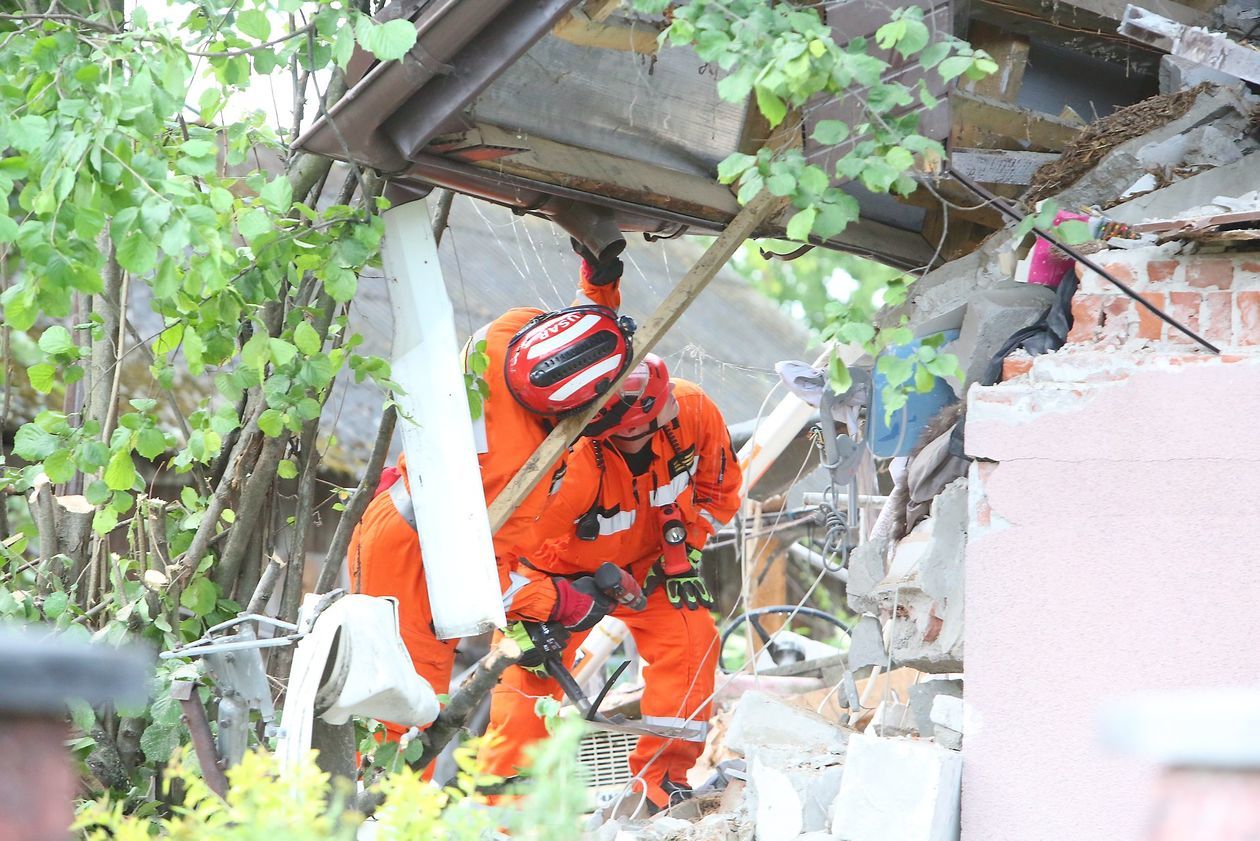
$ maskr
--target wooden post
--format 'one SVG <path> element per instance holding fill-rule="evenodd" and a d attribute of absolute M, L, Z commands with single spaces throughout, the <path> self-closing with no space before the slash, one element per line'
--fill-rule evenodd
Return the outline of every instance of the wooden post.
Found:
<path fill-rule="evenodd" d="M 489 507 L 490 529 L 497 532 L 521 502 L 533 489 L 606 402 L 617 393 L 624 379 L 677 320 L 740 246 L 762 222 L 780 208 L 782 201 L 764 190 L 741 210 L 639 329 L 634 340 L 635 355 L 631 365 L 606 393 L 606 397 L 579 414 L 565 419 L 558 424 Z"/>
<path fill-rule="evenodd" d="M 782 495 L 763 502 L 750 500 L 747 504 L 745 521 L 752 536 L 745 539 L 744 570 L 748 609 L 789 603 L 787 590 L 788 544 L 773 534 L 762 534 L 767 529 L 773 527 L 786 501 Z M 769 615 L 755 620 L 768 632 L 773 634 L 786 624 L 786 615 Z M 748 630 L 750 657 L 764 645 L 751 626 Z"/>

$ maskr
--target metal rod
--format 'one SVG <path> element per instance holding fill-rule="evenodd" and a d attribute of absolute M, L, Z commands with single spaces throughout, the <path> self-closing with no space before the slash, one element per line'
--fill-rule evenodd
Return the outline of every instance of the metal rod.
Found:
<path fill-rule="evenodd" d="M 173 681 L 171 688 L 171 696 L 180 702 L 183 712 L 183 719 L 189 731 L 202 774 L 209 788 L 221 798 L 226 796 L 228 782 L 216 749 L 205 710 L 197 693 L 195 684 L 190 681 Z"/>
<path fill-rule="evenodd" d="M 1040 238 L 1106 279 L 1120 290 L 1159 318 L 1214 354 L 1221 353 L 1218 348 L 1149 302 L 1124 283 L 1116 278 L 1088 257 L 1069 246 L 1059 241 L 1046 231 L 1035 225 L 1031 230 Z M 1017 222 L 1023 222 L 1024 216 L 1019 211 L 1008 205 L 1000 198 L 956 170 L 952 166 L 946 165 L 946 172 L 979 197 L 990 203 L 1002 213 Z"/>

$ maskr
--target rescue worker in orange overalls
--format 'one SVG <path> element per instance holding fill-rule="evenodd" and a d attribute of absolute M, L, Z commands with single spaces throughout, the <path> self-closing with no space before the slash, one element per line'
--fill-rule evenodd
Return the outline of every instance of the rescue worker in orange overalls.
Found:
<path fill-rule="evenodd" d="M 615 315 L 622 262 L 606 252 L 601 261 L 583 253 L 579 303 L 549 314 L 533 308 L 514 308 L 477 332 L 468 342 L 473 348 L 485 341 L 487 395 L 475 431 L 486 502 L 489 506 L 545 438 L 557 419 L 581 410 L 600 397 L 630 363 L 633 323 Z M 401 636 L 418 673 L 439 693 L 448 692 L 458 639 L 444 640 L 436 636 L 408 486 L 405 457 L 400 457 L 397 468 L 385 471 L 378 491 L 353 534 L 346 558 L 353 592 L 398 598 Z M 564 471 L 563 458 L 554 471 L 551 484 L 544 480 L 526 498 L 492 539 L 508 620 L 552 621 L 572 630 L 590 628 L 612 608 L 588 579 L 519 575 L 519 560 L 541 542 L 536 520 Z M 407 728 L 385 723 L 390 738 L 397 739 Z"/>
<path fill-rule="evenodd" d="M 714 605 L 700 572 L 701 546 L 739 510 L 741 473 L 722 414 L 695 383 L 669 379 L 665 364 L 652 355 L 628 377 L 619 397 L 587 428 L 590 435 L 573 447 L 564 481 L 542 515 L 547 533 L 566 527 L 565 535 L 549 542 L 529 559 L 539 575 L 584 576 L 610 560 L 629 572 L 647 593 L 647 607 L 639 613 L 620 607 L 612 614 L 627 624 L 646 665 L 641 710 L 644 723 L 682 729 L 680 738 L 641 736 L 629 762 L 632 773 L 642 778 L 648 799 L 656 810 L 689 793 L 686 774 L 703 751 L 718 656 L 718 634 L 709 608 Z M 489 731 L 501 737 L 481 753 L 487 774 L 509 778 L 523 767 L 523 748 L 546 735 L 545 725 L 533 712 L 539 696 L 561 697 L 558 685 L 540 669 L 528 669 L 528 652 L 521 665 L 510 668 L 494 691 Z M 572 634 L 563 659 L 569 667 L 585 634 Z M 514 627 L 508 632 L 527 648 L 530 641 Z"/>

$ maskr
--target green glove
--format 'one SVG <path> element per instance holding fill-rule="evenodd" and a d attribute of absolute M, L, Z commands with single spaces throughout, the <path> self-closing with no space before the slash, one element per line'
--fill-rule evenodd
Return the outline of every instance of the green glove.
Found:
<path fill-rule="evenodd" d="M 689 569 L 674 575 L 665 575 L 661 559 L 653 566 L 644 583 L 644 592 L 651 592 L 660 586 L 664 586 L 667 598 L 674 607 L 680 609 L 684 607 L 694 611 L 700 607 L 711 609 L 716 605 L 704 581 L 701 571 L 702 551 L 688 546 L 688 558 L 691 564 Z"/>
<path fill-rule="evenodd" d="M 567 630 L 555 623 L 521 622 L 511 623 L 504 632 L 506 637 L 513 640 L 521 649 L 522 655 L 517 664 L 531 673 L 541 677 L 548 676 L 546 661 L 548 654 L 555 655 L 562 652 L 570 636 Z"/>

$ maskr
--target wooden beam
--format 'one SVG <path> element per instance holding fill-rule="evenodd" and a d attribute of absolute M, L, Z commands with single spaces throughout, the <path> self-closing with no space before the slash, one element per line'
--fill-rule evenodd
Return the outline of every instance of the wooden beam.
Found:
<path fill-rule="evenodd" d="M 783 201 L 764 190 L 740 211 L 638 330 L 634 341 L 635 355 L 630 367 L 612 386 L 605 397 L 580 414 L 561 420 L 489 507 L 490 529 L 496 533 L 524 499 L 542 479 L 608 400 L 618 393 L 622 382 L 629 373 L 653 348 L 755 229 L 778 209 Z"/>
<path fill-rule="evenodd" d="M 1059 158 L 1058 153 L 1016 151 L 987 149 L 954 149 L 950 154 L 950 162 L 954 169 L 972 179 L 985 184 L 1026 186 L 1031 184 L 1033 175 L 1042 166 Z"/>
<path fill-rule="evenodd" d="M 763 502 L 749 500 L 745 520 L 753 536 L 745 540 L 744 562 L 745 588 L 748 609 L 788 603 L 788 569 L 787 544 L 776 534 L 761 534 L 774 525 L 786 499 L 780 496 Z M 786 624 L 787 615 L 769 615 L 756 620 L 768 633 L 775 633 Z M 764 644 L 753 627 L 745 627 L 750 659 Z"/>
<path fill-rule="evenodd" d="M 1130 72 L 1153 76 L 1158 68 L 1160 52 L 1143 45 L 1137 44 L 1119 35 L 1116 30 L 1123 17 L 1126 0 L 972 0 L 971 17 L 1022 35 L 1041 38 L 1069 49 L 1101 59 L 1124 64 Z M 1143 4 L 1145 8 L 1186 25 L 1205 26 L 1211 22 L 1210 13 L 1170 0 L 1152 0 Z"/>
<path fill-rule="evenodd" d="M 585 47 L 637 53 L 643 55 L 655 55 L 658 50 L 659 31 L 641 24 L 634 25 L 599 22 L 571 15 L 558 23 L 551 32 L 554 36 L 572 44 Z"/>
<path fill-rule="evenodd" d="M 1006 31 L 981 21 L 972 24 L 969 39 L 973 47 L 986 50 L 1000 67 L 997 72 L 978 81 L 965 80 L 960 88 L 970 93 L 996 100 L 1011 103 L 1015 102 L 1022 84 L 1029 53 L 1029 41 L 1027 37 Z"/>
<path fill-rule="evenodd" d="M 1078 134 L 1080 127 L 1062 119 L 995 100 L 958 91 L 950 96 L 951 120 L 950 148 L 1008 149 L 1014 151 L 1034 151 L 1059 152 Z"/>

